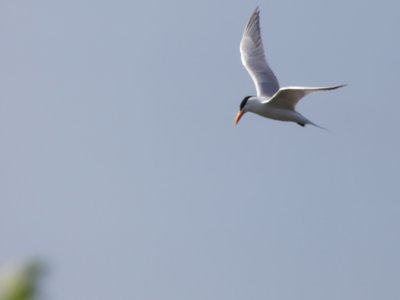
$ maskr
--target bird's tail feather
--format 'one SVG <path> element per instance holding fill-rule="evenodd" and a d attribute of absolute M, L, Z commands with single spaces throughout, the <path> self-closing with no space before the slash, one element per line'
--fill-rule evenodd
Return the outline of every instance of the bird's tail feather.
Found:
<path fill-rule="evenodd" d="M 303 116 L 302 115 L 303 121 L 300 123 L 299 124 L 304 126 L 309 124 L 321 129 L 325 130 L 329 130 L 309 120 Z"/>
<path fill-rule="evenodd" d="M 328 129 L 319 125 L 314 123 L 314 122 L 309 121 L 309 123 L 307 123 L 321 129 L 329 131 L 328 130 Z"/>

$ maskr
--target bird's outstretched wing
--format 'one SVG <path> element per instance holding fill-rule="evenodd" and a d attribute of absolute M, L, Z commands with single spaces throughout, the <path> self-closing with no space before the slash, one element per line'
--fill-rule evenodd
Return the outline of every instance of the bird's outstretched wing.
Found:
<path fill-rule="evenodd" d="M 276 93 L 279 89 L 279 84 L 277 79 L 273 72 L 268 65 L 265 56 L 261 36 L 259 18 L 259 10 L 257 7 L 249 20 L 245 28 L 240 45 L 241 59 L 243 64 L 252 78 L 256 87 L 257 92 L 257 96 L 265 96 L 270 97 Z"/>
<path fill-rule="evenodd" d="M 305 96 L 311 93 L 318 91 L 323 91 L 332 90 L 346 86 L 344 85 L 337 85 L 339 86 L 323 87 L 288 87 L 280 89 L 271 99 L 264 102 L 274 106 L 275 107 L 285 109 L 294 110 L 297 103 Z"/>

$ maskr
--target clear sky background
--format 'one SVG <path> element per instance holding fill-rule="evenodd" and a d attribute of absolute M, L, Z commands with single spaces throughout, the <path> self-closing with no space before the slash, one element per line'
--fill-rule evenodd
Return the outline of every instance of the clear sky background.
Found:
<path fill-rule="evenodd" d="M 400 299 L 400 151 L 399 132 L 400 6 L 398 1 L 288 1 L 90 1 L 86 0 L 44 1 L 0 0 L 0 264 L 41 256 L 52 267 L 44 289 L 49 299 L 228 300 L 250 299 L 299 300 Z M 262 36 L 268 60 L 282 85 L 332 85 L 348 83 L 347 88 L 308 96 L 298 106 L 299 112 L 330 131 L 269 120 L 247 113 L 236 128 L 233 122 L 243 96 L 255 94 L 253 84 L 240 62 L 239 43 L 244 26 L 257 4 L 261 10 Z"/>

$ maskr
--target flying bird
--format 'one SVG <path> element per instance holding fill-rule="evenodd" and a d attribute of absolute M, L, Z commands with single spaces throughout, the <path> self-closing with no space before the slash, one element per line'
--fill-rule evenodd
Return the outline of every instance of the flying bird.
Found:
<path fill-rule="evenodd" d="M 260 12 L 258 6 L 250 18 L 245 28 L 240 44 L 241 60 L 254 82 L 257 92 L 257 96 L 248 96 L 243 99 L 240 104 L 240 109 L 235 120 L 235 126 L 246 112 L 251 112 L 267 118 L 283 121 L 289 121 L 294 122 L 304 127 L 307 123 L 315 126 L 320 127 L 306 118 L 295 110 L 296 105 L 304 96 L 314 92 L 332 90 L 345 86 L 343 85 L 324 87 L 303 87 L 293 86 L 280 88 L 277 78 L 267 63 L 264 52 L 261 36 L 259 16 Z"/>

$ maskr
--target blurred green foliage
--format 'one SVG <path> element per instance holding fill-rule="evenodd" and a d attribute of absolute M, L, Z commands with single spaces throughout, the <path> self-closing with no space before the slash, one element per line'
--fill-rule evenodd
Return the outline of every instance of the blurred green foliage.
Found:
<path fill-rule="evenodd" d="M 39 281 L 44 271 L 44 267 L 42 263 L 38 261 L 32 261 L 22 266 L 18 267 L 0 269 L 0 300 L 32 300 L 37 299 L 39 290 Z"/>

